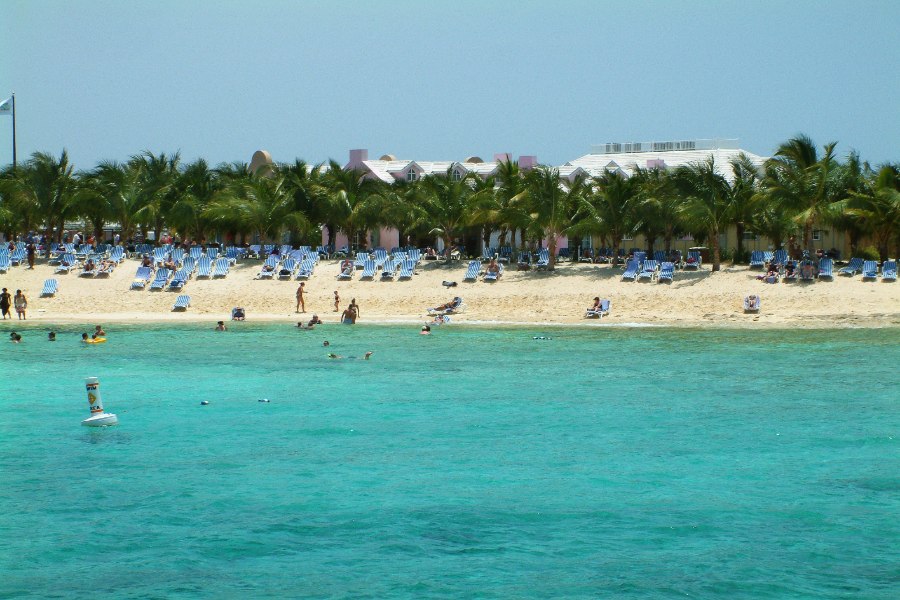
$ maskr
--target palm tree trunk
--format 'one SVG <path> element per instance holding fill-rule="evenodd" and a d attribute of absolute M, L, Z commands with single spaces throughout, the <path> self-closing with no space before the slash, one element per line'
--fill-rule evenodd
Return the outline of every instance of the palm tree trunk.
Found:
<path fill-rule="evenodd" d="M 713 251 L 713 262 L 712 271 L 715 272 L 720 271 L 721 261 L 720 256 L 719 235 L 719 231 L 717 227 L 714 227 L 710 233 L 711 233 Z"/>
<path fill-rule="evenodd" d="M 739 221 L 735 224 L 737 239 L 737 250 L 735 256 L 733 257 L 732 264 L 736 264 L 739 259 L 743 261 L 744 255 L 744 239 L 745 225 L 743 221 Z"/>
<path fill-rule="evenodd" d="M 549 238 L 548 245 L 549 256 L 548 267 L 548 271 L 552 271 L 555 270 L 556 258 L 556 253 L 557 237 L 556 233 L 552 233 Z"/>

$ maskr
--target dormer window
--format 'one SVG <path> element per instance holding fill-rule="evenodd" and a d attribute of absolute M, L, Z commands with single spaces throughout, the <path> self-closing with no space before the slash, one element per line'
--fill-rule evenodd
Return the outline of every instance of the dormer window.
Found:
<path fill-rule="evenodd" d="M 463 176 L 462 175 L 461 171 L 457 169 L 452 172 L 452 180 L 457 182 L 461 180 Z"/>
<path fill-rule="evenodd" d="M 407 182 L 412 182 L 417 180 L 417 175 L 416 171 L 412 168 L 411 168 L 407 171 L 406 178 Z"/>

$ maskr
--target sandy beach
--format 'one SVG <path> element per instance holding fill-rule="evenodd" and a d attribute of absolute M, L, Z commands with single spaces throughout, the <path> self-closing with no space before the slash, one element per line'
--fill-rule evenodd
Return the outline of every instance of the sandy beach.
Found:
<path fill-rule="evenodd" d="M 337 281 L 338 260 L 322 260 L 306 285 L 306 314 L 295 314 L 295 294 L 299 282 L 288 280 L 256 280 L 261 262 L 247 259 L 237 264 L 224 279 L 192 279 L 181 293 L 191 295 L 191 306 L 186 312 L 172 312 L 177 293 L 168 291 L 129 290 L 138 262 L 128 259 L 107 278 L 79 277 L 77 269 L 68 274 L 53 274 L 55 268 L 40 261 L 32 271 L 21 265 L 0 276 L 0 288 L 22 289 L 28 299 L 27 321 L 52 323 L 93 322 L 187 322 L 228 320 L 232 306 L 244 306 L 249 321 L 280 321 L 292 323 L 317 313 L 325 323 L 337 323 L 339 313 L 333 312 L 333 291 L 339 291 L 342 309 L 355 297 L 360 307 L 360 323 L 389 322 L 424 322 L 427 309 L 460 295 L 465 301 L 465 312 L 454 317 L 454 323 L 484 323 L 586 325 L 644 324 L 689 327 L 900 327 L 900 283 L 864 282 L 858 277 L 837 276 L 831 281 L 766 284 L 755 278 L 760 273 L 738 265 L 713 274 L 707 267 L 699 271 L 676 271 L 674 283 L 621 281 L 622 269 L 604 265 L 563 263 L 554 272 L 506 270 L 497 283 L 463 282 L 466 262 L 422 262 L 411 281 L 359 280 L 359 270 L 352 281 Z M 611 313 L 601 321 L 585 319 L 583 314 L 595 296 L 611 299 Z M 760 314 L 745 314 L 742 305 L 744 296 L 755 293 L 763 299 Z M 44 279 L 56 277 L 60 288 L 55 297 L 40 298 Z M 457 287 L 443 287 L 443 281 L 456 281 Z"/>

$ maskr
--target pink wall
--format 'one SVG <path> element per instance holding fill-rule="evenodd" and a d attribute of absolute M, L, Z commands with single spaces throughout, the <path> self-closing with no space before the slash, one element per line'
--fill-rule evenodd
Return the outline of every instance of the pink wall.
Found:
<path fill-rule="evenodd" d="M 348 245 L 348 239 L 345 233 L 339 230 L 335 234 L 334 238 L 335 240 L 335 251 L 343 247 Z M 322 233 L 322 246 L 327 245 L 328 241 L 328 236 L 327 229 L 323 228 Z"/>
<path fill-rule="evenodd" d="M 558 236 L 557 239 L 557 245 L 556 243 L 557 252 L 560 248 L 564 248 L 569 246 L 568 236 Z M 547 248 L 549 247 L 549 238 L 544 238 L 542 242 L 542 247 Z"/>
<path fill-rule="evenodd" d="M 379 245 L 388 250 L 394 247 L 400 247 L 399 238 L 399 231 L 394 228 L 381 227 L 379 231 L 380 241 Z"/>
<path fill-rule="evenodd" d="M 519 157 L 518 164 L 520 169 L 527 170 L 532 169 L 538 165 L 537 156 L 533 155 L 523 155 Z"/>
<path fill-rule="evenodd" d="M 368 159 L 368 149 L 354 149 L 349 151 L 349 163 L 344 168 L 351 169 L 362 167 L 362 162 Z"/>

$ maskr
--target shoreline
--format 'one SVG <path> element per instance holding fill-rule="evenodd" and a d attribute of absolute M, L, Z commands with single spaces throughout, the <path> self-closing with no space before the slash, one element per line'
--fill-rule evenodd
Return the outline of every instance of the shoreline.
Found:
<path fill-rule="evenodd" d="M 458 319 L 449 326 L 472 328 L 505 327 L 511 328 L 544 327 L 564 329 L 601 329 L 605 328 L 731 330 L 757 329 L 774 330 L 785 330 L 797 328 L 796 323 L 753 321 L 718 321 L 712 322 L 700 320 L 675 321 L 633 322 L 616 321 L 611 317 L 600 320 L 594 319 L 566 322 L 557 321 L 466 320 Z M 223 320 L 229 327 L 240 323 L 269 325 L 276 324 L 295 327 L 297 320 L 290 316 L 274 314 L 260 314 L 241 322 L 233 322 L 228 317 L 216 318 L 222 315 L 211 315 L 207 317 L 174 315 L 170 318 L 150 313 L 135 315 L 89 313 L 81 316 L 73 315 L 57 315 L 52 318 L 33 317 L 20 321 L 16 319 L 0 321 L 0 327 L 11 330 L 53 325 L 67 326 L 83 324 L 92 326 L 97 323 L 123 325 L 215 325 L 216 320 Z M 827 330 L 854 329 L 900 329 L 900 323 L 890 320 L 875 319 L 846 323 L 817 319 L 802 323 L 804 329 Z M 354 324 L 361 327 L 406 325 L 418 327 L 429 322 L 426 315 L 419 319 L 410 318 L 400 319 L 367 319 Z M 347 327 L 339 322 L 326 321 L 313 330 Z"/>
<path fill-rule="evenodd" d="M 27 321 L 3 320 L 5 331 L 28 325 L 119 323 L 197 324 L 230 321 L 231 307 L 244 306 L 248 322 L 296 324 L 318 314 L 326 326 L 339 324 L 332 300 L 335 289 L 340 293 L 342 310 L 354 297 L 360 306 L 359 325 L 421 325 L 430 320 L 425 310 L 460 295 L 466 305 L 464 312 L 454 315 L 452 326 L 495 327 L 666 327 L 687 329 L 900 328 L 900 283 L 864 282 L 858 277 L 837 276 L 831 281 L 766 284 L 755 279 L 759 273 L 744 266 L 725 266 L 721 272 L 711 273 L 708 266 L 698 271 L 677 271 L 673 283 L 623 281 L 621 268 L 583 263 L 562 263 L 555 272 L 519 271 L 509 267 L 497 283 L 463 281 L 467 261 L 421 264 L 410 281 L 360 280 L 358 270 L 350 281 L 338 281 L 339 261 L 323 259 L 305 285 L 306 313 L 294 313 L 298 280 L 256 280 L 261 261 L 241 261 L 222 279 L 191 279 L 182 292 L 129 290 L 138 262 L 126 259 L 107 279 L 79 277 L 78 273 L 54 274 L 54 268 L 39 261 L 34 270 L 16 266 L 0 276 L 0 287 L 23 290 L 28 299 Z M 612 300 L 610 314 L 600 320 L 583 318 L 595 295 Z M 762 298 L 760 313 L 743 312 L 743 298 L 751 293 Z M 39 297 L 45 279 L 56 278 L 60 289 L 54 297 Z M 172 306 L 179 293 L 191 296 L 191 305 L 186 312 L 172 312 Z M 455 287 L 444 287 L 444 281 L 456 281 Z"/>

